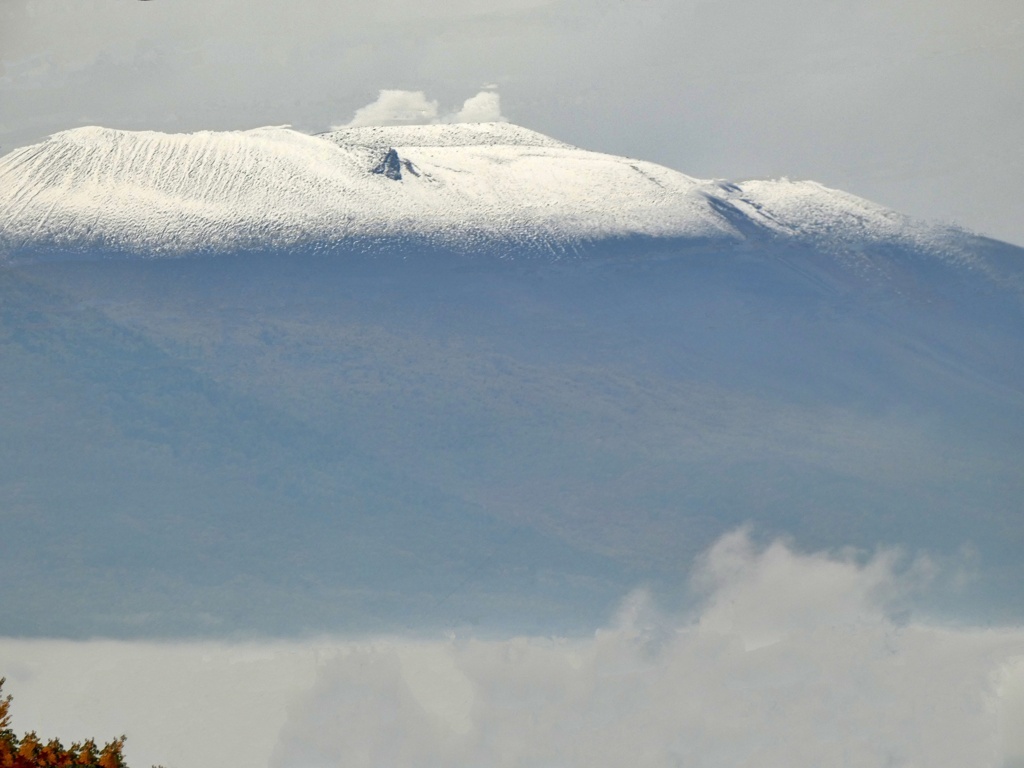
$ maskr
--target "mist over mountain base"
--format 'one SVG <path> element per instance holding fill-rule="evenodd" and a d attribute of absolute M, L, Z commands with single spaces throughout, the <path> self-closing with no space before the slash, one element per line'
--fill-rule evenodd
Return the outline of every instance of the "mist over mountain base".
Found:
<path fill-rule="evenodd" d="M 568 636 L 493 635 L 473 632 L 235 643 L 0 640 L 0 663 L 15 699 L 15 726 L 72 738 L 126 732 L 129 764 L 354 767 L 389 765 L 507 766 L 553 764 L 575 767 L 784 765 L 799 768 L 825 765 L 1014 768 L 1024 759 L 1024 629 L 950 626 L 905 618 L 928 570 L 924 563 L 902 570 L 891 551 L 860 560 L 852 553 L 802 552 L 780 541 L 758 546 L 744 530 L 727 533 L 699 558 L 687 586 L 701 597 L 690 615 L 668 613 L 644 591 L 633 592 L 599 630 Z"/>

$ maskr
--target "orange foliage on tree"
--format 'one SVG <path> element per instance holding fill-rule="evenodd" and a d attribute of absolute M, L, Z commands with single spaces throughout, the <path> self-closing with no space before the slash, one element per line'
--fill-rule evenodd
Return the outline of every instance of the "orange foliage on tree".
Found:
<path fill-rule="evenodd" d="M 0 768 L 127 768 L 123 758 L 124 735 L 99 749 L 93 740 L 73 744 L 66 748 L 55 738 L 43 743 L 34 731 L 19 739 L 10 726 L 10 712 L 11 696 L 2 697 L 2 689 L 5 679 L 0 677 Z"/>

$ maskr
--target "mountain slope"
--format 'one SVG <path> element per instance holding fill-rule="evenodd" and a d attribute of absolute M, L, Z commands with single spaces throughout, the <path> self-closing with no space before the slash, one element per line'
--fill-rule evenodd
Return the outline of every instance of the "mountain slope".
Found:
<path fill-rule="evenodd" d="M 923 548 L 973 575 L 967 592 L 940 591 L 941 602 L 992 619 L 1021 616 L 1024 473 L 1024 308 L 1016 294 L 966 279 L 928 295 L 832 282 L 811 269 L 812 253 L 766 249 L 757 253 L 717 253 L 596 263 L 444 258 L 235 257 L 33 264 L 0 268 L 0 490 L 4 553 L 0 589 L 9 633 L 128 636 L 381 630 L 471 624 L 514 631 L 584 631 L 602 622 L 619 598 L 641 583 L 671 602 L 697 553 L 725 531 L 750 521 L 759 533 L 791 535 L 801 547 Z"/>

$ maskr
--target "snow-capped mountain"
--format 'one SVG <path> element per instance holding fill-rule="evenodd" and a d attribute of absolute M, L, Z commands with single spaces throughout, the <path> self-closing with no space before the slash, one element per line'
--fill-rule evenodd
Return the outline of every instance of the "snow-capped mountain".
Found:
<path fill-rule="evenodd" d="M 672 601 L 698 553 L 730 529 L 751 521 L 755 533 L 790 535 L 800 547 L 920 548 L 934 554 L 937 601 L 994 621 L 1024 617 L 1024 514 L 1024 250 L 949 228 L 933 227 L 810 181 L 702 181 L 650 163 L 585 151 L 509 124 L 346 129 L 314 137 L 283 128 L 183 136 L 78 128 L 0 158 L 0 596 L 8 633 L 29 635 L 108 636 L 394 630 L 408 625 L 590 631 L 638 584 Z"/>
<path fill-rule="evenodd" d="M 848 249 L 883 241 L 962 255 L 957 232 L 923 225 L 890 210 L 812 182 L 782 180 L 727 183 L 696 179 L 656 164 L 579 149 L 518 126 L 493 123 L 343 129 L 313 137 L 281 126 L 246 131 L 169 134 L 85 127 L 59 133 L 41 143 L 14 151 L 0 159 L 0 254 L 17 260 L 90 255 L 173 255 L 287 248 L 394 247 L 415 242 L 463 252 L 497 248 L 509 253 L 574 251 L 585 245 L 637 238 L 719 244 L 784 239 Z"/>

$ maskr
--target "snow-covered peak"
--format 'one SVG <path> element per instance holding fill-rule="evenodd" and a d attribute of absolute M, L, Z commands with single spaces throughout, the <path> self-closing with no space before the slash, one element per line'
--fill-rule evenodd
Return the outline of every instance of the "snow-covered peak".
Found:
<path fill-rule="evenodd" d="M 781 179 L 758 179 L 734 182 L 708 182 L 703 189 L 712 205 L 739 230 L 750 236 L 767 235 L 777 239 L 787 239 L 821 247 L 836 247 L 844 251 L 860 251 L 866 246 L 889 243 L 936 252 L 946 256 L 963 257 L 956 243 L 965 236 L 964 232 L 919 221 L 899 212 L 845 192 L 829 188 L 816 181 Z"/>
<path fill-rule="evenodd" d="M 696 179 L 656 164 L 579 149 L 521 127 L 504 123 L 348 128 L 313 137 L 282 126 L 243 131 L 170 134 L 87 127 L 66 131 L 0 158 L 0 259 L 65 258 L 73 254 L 172 255 L 270 249 L 431 246 L 467 251 L 499 248 L 504 253 L 577 250 L 590 244 L 638 237 L 713 245 L 779 238 L 854 250 L 862 244 L 889 240 L 929 247 L 943 239 L 943 232 L 919 225 L 890 210 L 810 182 L 756 181 L 732 184 Z"/>

